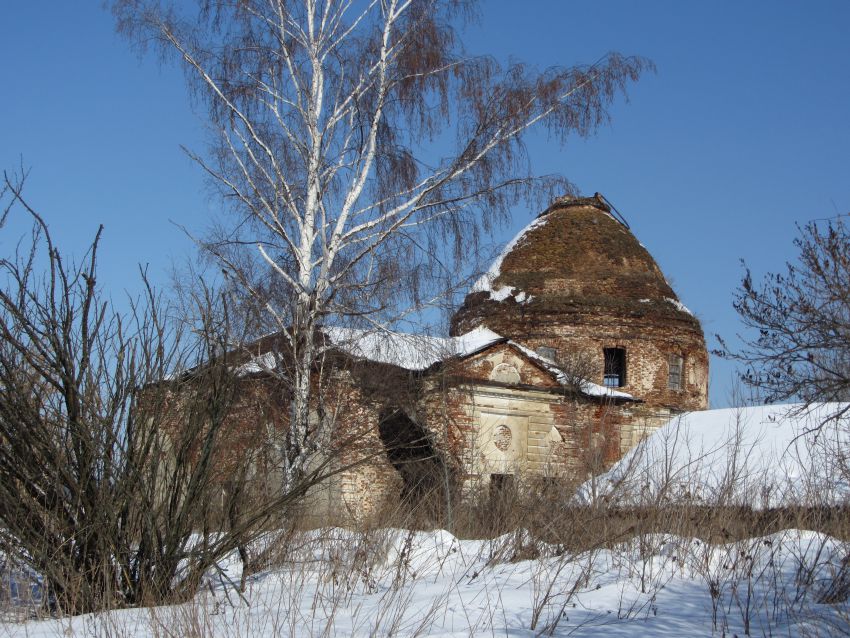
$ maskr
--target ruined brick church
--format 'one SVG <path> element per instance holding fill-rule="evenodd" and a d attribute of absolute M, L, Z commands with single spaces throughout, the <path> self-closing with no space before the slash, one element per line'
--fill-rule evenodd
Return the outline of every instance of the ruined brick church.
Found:
<path fill-rule="evenodd" d="M 326 330 L 339 353 L 355 364 L 337 377 L 337 419 L 360 425 L 361 443 L 341 452 L 340 462 L 367 459 L 334 477 L 312 495 L 311 512 L 363 517 L 403 498 L 414 498 L 435 485 L 449 482 L 460 495 L 538 480 L 583 477 L 603 469 L 677 412 L 707 409 L 708 357 L 700 323 L 677 298 L 655 261 L 603 197 L 559 198 L 515 237 L 487 272 L 473 286 L 453 318 L 449 339 L 399 334 L 374 335 L 339 328 Z"/>

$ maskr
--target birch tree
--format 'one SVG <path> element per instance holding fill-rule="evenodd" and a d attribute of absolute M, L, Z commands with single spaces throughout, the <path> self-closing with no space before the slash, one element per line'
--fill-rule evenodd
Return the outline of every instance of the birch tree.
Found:
<path fill-rule="evenodd" d="M 281 356 L 292 397 L 292 414 L 281 458 L 285 483 L 294 484 L 324 435 L 310 414 L 322 384 L 321 328 L 352 317 L 362 324 L 383 327 L 403 309 L 420 309 L 459 269 L 458 259 L 475 251 L 480 231 L 502 218 L 518 198 L 569 188 L 563 177 L 531 179 L 524 140 L 531 129 L 544 128 L 555 142 L 564 143 L 571 135 L 587 135 L 607 120 L 610 103 L 650 65 L 646 60 L 612 53 L 590 66 L 550 67 L 542 71 L 517 63 L 504 68 L 490 57 L 467 55 L 458 31 L 476 13 L 474 3 L 463 0 L 208 0 L 174 3 L 146 0 L 118 0 L 112 5 L 119 30 L 144 47 L 150 46 L 183 65 L 194 97 L 208 117 L 212 140 L 206 152 L 188 151 L 218 190 L 228 216 L 220 232 L 203 245 L 218 260 L 232 284 L 285 337 Z"/>

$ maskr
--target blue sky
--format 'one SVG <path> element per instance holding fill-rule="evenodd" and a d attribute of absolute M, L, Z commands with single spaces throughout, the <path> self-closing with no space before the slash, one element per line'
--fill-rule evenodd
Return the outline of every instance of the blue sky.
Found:
<path fill-rule="evenodd" d="M 471 27 L 465 37 L 469 51 L 523 60 L 539 67 L 592 62 L 610 50 L 646 56 L 655 62 L 658 73 L 646 75 L 612 110 L 612 123 L 587 140 L 572 140 L 564 149 L 538 134 L 529 146 L 535 173 L 562 172 L 585 193 L 603 192 L 624 215 L 639 239 L 650 250 L 682 299 L 701 319 L 711 348 L 714 332 L 731 337 L 740 329 L 730 299 L 742 273 L 739 261 L 743 257 L 756 273 L 779 269 L 794 253 L 795 223 L 850 211 L 850 3 L 772 1 L 695 3 L 674 1 L 594 2 L 484 0 L 481 23 Z M 100 223 L 106 225 L 101 258 L 101 283 L 115 294 L 138 290 L 137 264 L 148 264 L 155 279 L 165 282 L 171 261 L 193 253 L 192 241 L 174 225 L 175 221 L 200 235 L 216 210 L 198 169 L 182 154 L 179 144 L 202 150 L 203 124 L 190 107 L 179 70 L 160 67 L 153 58 L 139 59 L 115 33 L 110 16 L 98 3 L 33 1 L 4 6 L 0 58 L 0 168 L 15 169 L 21 161 L 32 170 L 27 195 L 49 221 L 56 240 L 70 251 L 81 251 Z M 728 404 L 732 373 L 729 363 L 712 360 L 711 401 L 716 407 Z M 512 224 L 500 231 L 495 241 L 507 241 L 539 211 L 517 209 Z M 0 250 L 8 254 L 15 238 L 14 227 L 0 234 Z"/>

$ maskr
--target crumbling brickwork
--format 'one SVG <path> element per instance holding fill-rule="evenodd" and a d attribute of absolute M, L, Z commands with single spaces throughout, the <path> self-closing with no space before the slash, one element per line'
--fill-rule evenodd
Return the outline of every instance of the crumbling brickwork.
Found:
<path fill-rule="evenodd" d="M 708 357 L 700 323 L 679 301 L 653 259 L 622 222 L 614 217 L 603 198 L 560 199 L 523 233 L 497 263 L 485 285 L 476 285 L 452 320 L 452 334 L 458 336 L 483 326 L 498 334 L 477 351 L 445 356 L 423 371 L 344 355 L 326 368 L 333 371 L 324 381 L 316 418 L 331 418 L 334 425 L 325 452 L 342 471 L 309 493 L 304 508 L 318 524 L 367 520 L 398 504 L 439 492 L 438 500 L 508 483 L 517 476 L 584 478 L 602 470 L 672 416 L 682 411 L 707 409 Z M 260 421 L 279 434 L 286 426 L 286 410 L 278 398 L 263 399 L 262 381 L 258 378 L 254 389 L 243 393 L 240 419 L 253 433 Z"/>
<path fill-rule="evenodd" d="M 497 276 L 490 284 L 491 289 L 512 289 L 508 297 L 495 299 L 487 290 L 471 293 L 453 319 L 452 334 L 461 334 L 482 324 L 533 349 L 551 348 L 561 362 L 579 361 L 588 368 L 590 380 L 604 382 L 606 348 L 625 350 L 625 380 L 619 389 L 643 400 L 644 411 L 655 408 L 659 414 L 708 408 L 708 357 L 700 322 L 681 304 L 651 256 L 624 225 L 610 214 L 610 208 L 600 198 L 562 199 L 543 213 L 540 223 L 535 224 L 502 259 Z M 680 356 L 682 371 L 678 378 L 674 373 Z"/>

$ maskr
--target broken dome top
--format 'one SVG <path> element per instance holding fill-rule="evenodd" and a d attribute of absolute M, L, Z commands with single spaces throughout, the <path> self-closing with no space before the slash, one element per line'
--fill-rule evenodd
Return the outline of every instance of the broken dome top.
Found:
<path fill-rule="evenodd" d="M 565 195 L 555 198 L 552 204 L 538 216 L 543 216 L 548 214 L 553 210 L 568 208 L 589 206 L 610 214 L 612 212 L 612 208 L 602 194 L 597 192 L 592 197 L 585 197 L 569 195 Z"/>

